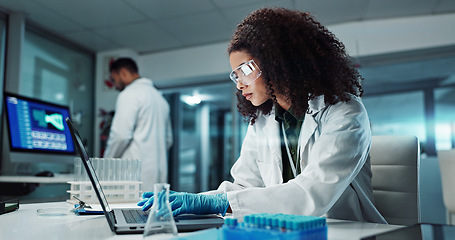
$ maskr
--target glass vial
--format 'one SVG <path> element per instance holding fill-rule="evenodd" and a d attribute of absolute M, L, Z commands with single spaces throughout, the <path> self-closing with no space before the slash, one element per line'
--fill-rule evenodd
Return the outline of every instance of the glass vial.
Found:
<path fill-rule="evenodd" d="M 177 237 L 177 229 L 172 212 L 169 201 L 169 191 L 170 185 L 166 183 L 158 183 L 154 185 L 154 199 L 152 207 L 149 213 L 148 219 L 144 230 L 143 237 L 145 240 L 148 237 L 153 238 L 157 235 L 172 234 Z"/>

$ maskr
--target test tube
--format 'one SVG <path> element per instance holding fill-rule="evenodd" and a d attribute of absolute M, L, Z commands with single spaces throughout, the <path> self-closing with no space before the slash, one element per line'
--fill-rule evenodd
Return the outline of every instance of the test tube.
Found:
<path fill-rule="evenodd" d="M 134 172 L 135 172 L 134 176 L 134 180 L 137 181 L 141 181 L 141 160 L 139 159 L 135 159 L 134 164 Z"/>
<path fill-rule="evenodd" d="M 112 181 L 112 175 L 111 162 L 112 162 L 110 158 L 106 158 L 105 161 L 105 181 Z"/>
<path fill-rule="evenodd" d="M 114 181 L 120 181 L 121 179 L 120 167 L 121 165 L 121 160 L 117 158 L 115 158 L 113 159 L 114 165 L 113 169 L 114 175 Z"/>
<path fill-rule="evenodd" d="M 95 169 L 95 172 L 98 176 L 99 174 L 98 159 L 96 158 L 90 158 L 90 160 L 94 169 Z"/>
<path fill-rule="evenodd" d="M 121 179 L 121 170 L 120 172 L 121 164 L 121 159 L 115 158 L 113 159 L 114 163 L 115 161 L 114 168 L 115 181 L 120 181 Z"/>
<path fill-rule="evenodd" d="M 123 180 L 126 181 L 130 181 L 131 172 L 130 165 L 130 159 L 124 159 L 122 160 L 123 176 Z"/>
<path fill-rule="evenodd" d="M 110 166 L 111 176 L 111 181 L 116 181 L 117 179 L 116 172 L 117 174 L 116 162 L 117 164 L 116 159 L 112 158 L 110 158 L 110 164 L 111 162 Z"/>
<path fill-rule="evenodd" d="M 131 176 L 130 177 L 131 181 L 137 181 L 137 160 L 135 159 L 130 159 L 130 169 L 131 173 L 130 171 Z"/>
<path fill-rule="evenodd" d="M 104 158 L 99 158 L 97 159 L 98 163 L 98 171 L 97 171 L 99 179 L 101 180 L 99 181 L 104 181 L 104 169 L 105 171 L 104 164 Z"/>
<path fill-rule="evenodd" d="M 80 158 L 76 157 L 74 160 L 74 169 L 75 181 L 81 181 L 81 162 Z"/>
<path fill-rule="evenodd" d="M 122 168 L 121 166 L 122 181 L 128 181 L 129 172 L 128 163 L 128 159 L 122 159 L 121 162 Z"/>
<path fill-rule="evenodd" d="M 125 169 L 123 167 L 124 159 L 117 159 L 117 169 L 118 181 L 123 181 L 125 180 L 124 176 L 125 172 Z"/>
<path fill-rule="evenodd" d="M 100 179 L 100 181 L 105 181 L 105 159 L 103 158 L 98 158 L 98 164 L 99 168 L 98 175 Z"/>

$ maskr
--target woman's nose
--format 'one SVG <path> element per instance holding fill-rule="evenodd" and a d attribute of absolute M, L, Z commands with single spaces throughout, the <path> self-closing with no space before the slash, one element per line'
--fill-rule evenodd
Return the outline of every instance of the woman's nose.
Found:
<path fill-rule="evenodd" d="M 242 81 L 238 81 L 236 85 L 237 89 L 240 90 L 241 90 L 247 86 L 243 84 Z"/>

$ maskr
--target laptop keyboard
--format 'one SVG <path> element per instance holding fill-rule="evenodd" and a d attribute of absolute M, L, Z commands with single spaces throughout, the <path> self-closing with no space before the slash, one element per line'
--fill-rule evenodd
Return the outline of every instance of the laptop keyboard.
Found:
<path fill-rule="evenodd" d="M 140 210 L 131 209 L 129 210 L 122 210 L 122 211 L 127 223 L 146 223 L 148 216 L 144 211 Z"/>

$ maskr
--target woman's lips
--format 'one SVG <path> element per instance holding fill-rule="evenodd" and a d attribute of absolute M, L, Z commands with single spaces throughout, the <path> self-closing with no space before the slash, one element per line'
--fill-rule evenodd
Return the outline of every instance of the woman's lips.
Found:
<path fill-rule="evenodd" d="M 246 93 L 242 95 L 247 99 L 245 100 L 250 100 L 251 96 L 252 98 L 252 93 Z"/>

